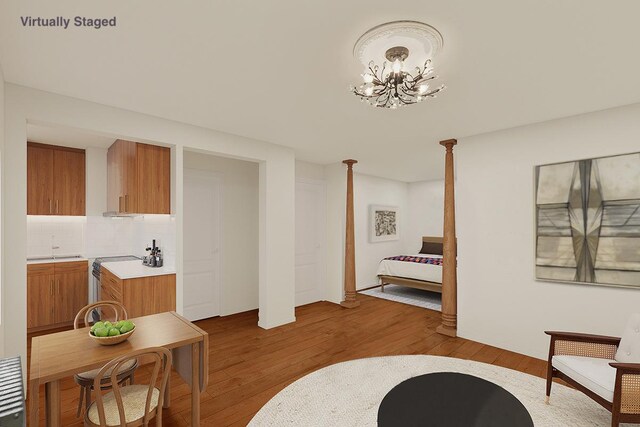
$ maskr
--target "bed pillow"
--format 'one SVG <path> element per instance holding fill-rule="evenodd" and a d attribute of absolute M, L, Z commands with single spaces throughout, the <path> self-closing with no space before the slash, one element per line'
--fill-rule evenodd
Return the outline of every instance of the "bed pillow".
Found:
<path fill-rule="evenodd" d="M 419 253 L 422 254 L 428 254 L 443 255 L 443 244 L 441 243 L 429 242 L 423 242 L 422 247 Z"/>

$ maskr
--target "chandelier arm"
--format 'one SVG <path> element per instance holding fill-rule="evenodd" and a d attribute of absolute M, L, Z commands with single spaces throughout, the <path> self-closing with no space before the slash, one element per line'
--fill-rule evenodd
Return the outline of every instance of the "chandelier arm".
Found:
<path fill-rule="evenodd" d="M 405 99 L 406 96 L 407 98 L 407 94 L 402 94 L 405 96 L 399 96 L 400 101 L 404 104 L 407 105 L 411 104 L 412 103 L 410 99 Z M 410 95 L 409 98 L 411 98 Z"/>
<path fill-rule="evenodd" d="M 431 91 L 422 96 L 427 96 L 432 97 L 436 94 L 444 89 L 444 88 L 445 87 L 441 86 L 437 88 Z"/>
<path fill-rule="evenodd" d="M 383 85 L 383 83 L 381 79 L 380 79 L 372 68 L 373 67 L 368 67 L 368 68 L 370 72 L 373 77 L 373 79 L 372 83 L 377 86 L 379 85 Z"/>
<path fill-rule="evenodd" d="M 438 78 L 437 74 L 432 76 L 423 76 L 416 82 L 420 82 L 433 80 Z"/>
<path fill-rule="evenodd" d="M 387 91 L 383 106 L 388 104 L 389 102 L 389 98 L 390 100 L 391 93 Z"/>

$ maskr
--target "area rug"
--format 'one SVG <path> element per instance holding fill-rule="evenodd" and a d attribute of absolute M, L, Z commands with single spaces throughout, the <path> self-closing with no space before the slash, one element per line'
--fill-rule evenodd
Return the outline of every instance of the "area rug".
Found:
<path fill-rule="evenodd" d="M 486 379 L 504 388 L 522 402 L 529 412 L 536 427 L 598 427 L 611 425 L 611 415 L 603 408 L 576 390 L 554 383 L 552 389 L 550 405 L 545 404 L 545 380 L 521 372 L 473 361 L 436 356 L 410 355 L 360 359 L 332 365 L 311 373 L 288 386 L 271 399 L 252 419 L 248 426 L 342 426 L 376 426 L 378 408 L 385 395 L 396 385 L 409 378 L 432 372 L 460 372 Z"/>
<path fill-rule="evenodd" d="M 385 285 L 385 289 L 383 293 L 380 287 L 378 287 L 358 292 L 363 294 L 379 298 L 416 306 L 437 311 L 441 311 L 441 294 L 433 292 L 401 286 L 389 284 L 390 285 Z"/>

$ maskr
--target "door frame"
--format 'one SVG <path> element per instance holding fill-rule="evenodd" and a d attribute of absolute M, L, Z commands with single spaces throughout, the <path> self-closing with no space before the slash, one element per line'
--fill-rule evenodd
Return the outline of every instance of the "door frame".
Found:
<path fill-rule="evenodd" d="M 295 182 L 296 186 L 299 183 L 319 186 L 321 188 L 322 198 L 322 207 L 321 211 L 324 218 L 320 235 L 322 236 L 322 251 L 320 251 L 320 259 L 319 261 L 321 265 L 320 281 L 321 285 L 320 294 L 320 300 L 316 301 L 326 301 L 327 295 L 327 251 L 328 247 L 327 230 L 328 226 L 327 203 L 327 182 L 324 180 L 299 177 L 301 178 L 296 177 Z M 295 302 L 295 298 L 297 293 L 294 288 L 294 305 L 298 307 Z M 294 272 L 296 267 L 294 259 Z M 294 258 L 295 256 L 295 244 L 294 246 Z M 294 277 L 294 287 L 296 285 Z M 294 188 L 294 196 L 296 190 Z M 307 304 L 303 304 L 299 306 L 306 305 Z"/>
<path fill-rule="evenodd" d="M 222 289 L 224 285 L 223 266 L 224 251 L 222 249 L 224 242 L 224 231 L 222 218 L 224 210 L 224 196 L 223 173 L 201 169 L 183 167 L 183 217 L 185 216 L 186 206 L 184 202 L 185 179 L 187 175 L 192 173 L 196 175 L 211 177 L 215 177 L 218 181 L 219 185 L 219 199 L 218 208 L 219 214 L 217 220 L 217 229 L 219 230 L 218 237 L 219 250 L 218 257 L 219 285 L 217 290 L 218 306 L 218 313 L 223 313 L 223 294 Z M 183 281 L 184 279 L 184 252 L 183 254 Z M 184 224 L 183 227 L 183 249 L 185 244 L 184 239 Z M 184 310 L 184 295 L 183 297 L 183 312 Z M 217 317 L 222 317 L 221 314 L 218 314 Z M 183 284 L 183 294 L 184 292 L 184 282 Z"/>

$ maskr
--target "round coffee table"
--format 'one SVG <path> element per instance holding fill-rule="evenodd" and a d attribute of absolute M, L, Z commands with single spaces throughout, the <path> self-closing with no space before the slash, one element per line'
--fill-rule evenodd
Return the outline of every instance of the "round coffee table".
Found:
<path fill-rule="evenodd" d="M 530 415 L 522 403 L 510 393 L 501 387 L 486 380 L 465 374 L 450 372 L 443 372 L 423 375 L 411 378 L 395 386 L 384 398 L 378 410 L 378 427 L 410 426 L 461 427 L 533 427 L 534 425 Z"/>

